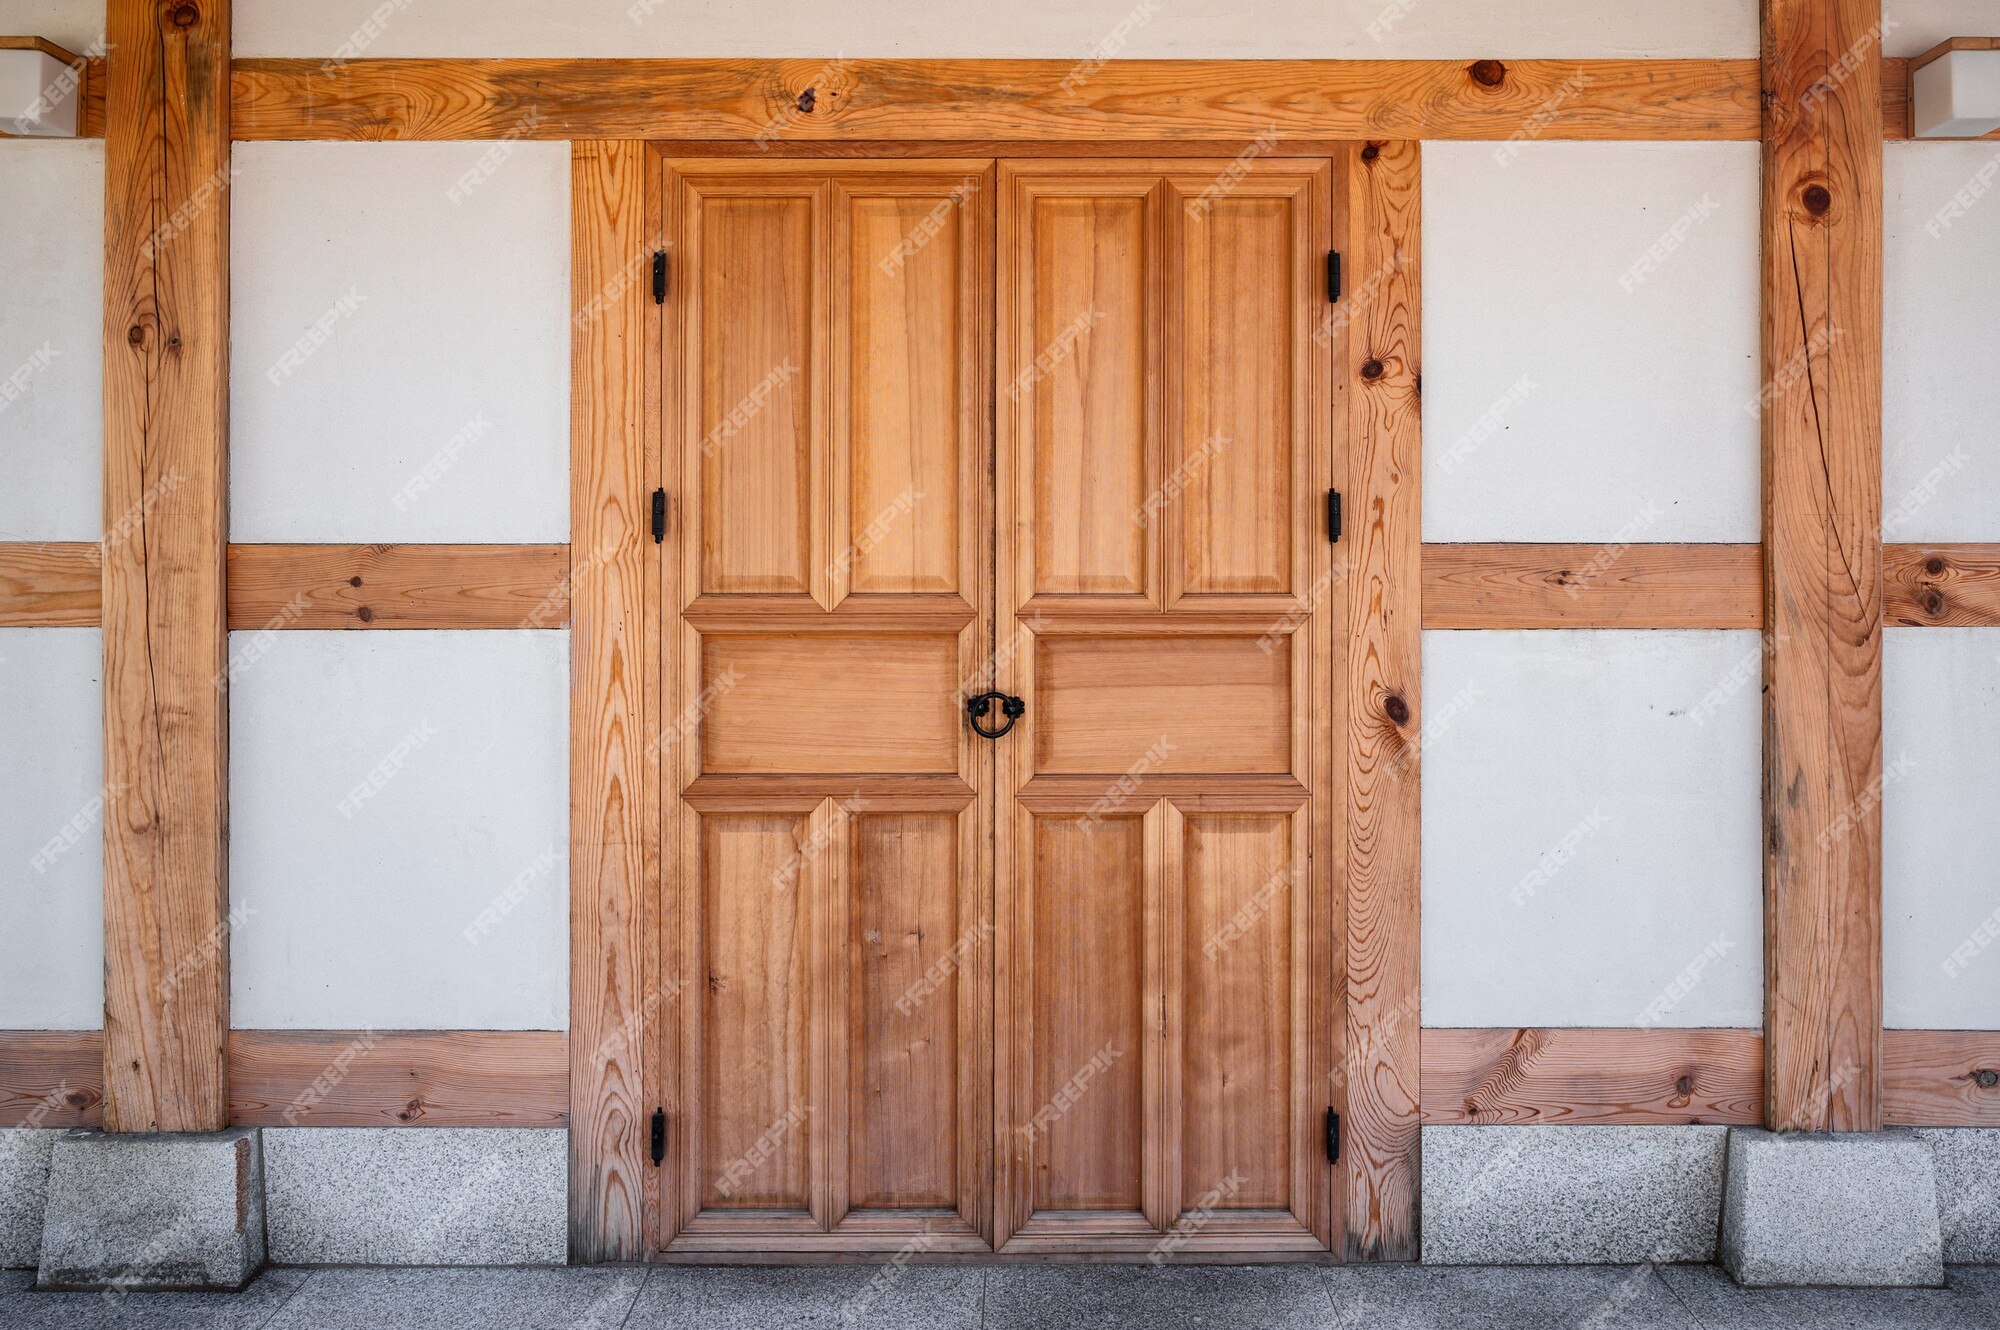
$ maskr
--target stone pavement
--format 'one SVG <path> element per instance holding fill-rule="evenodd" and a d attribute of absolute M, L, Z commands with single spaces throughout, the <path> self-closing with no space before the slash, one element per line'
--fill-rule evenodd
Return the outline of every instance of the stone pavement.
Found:
<path fill-rule="evenodd" d="M 2000 1330 L 2000 1267 L 1951 1267 L 1946 1288 L 1931 1290 L 1741 1290 L 1712 1267 L 1174 1267 L 999 1265 L 971 1267 L 848 1265 L 828 1267 L 365 1268 L 271 1269 L 238 1294 L 160 1293 L 36 1293 L 30 1271 L 0 1271 L 0 1330 L 92 1330 L 104 1326 L 149 1330 L 419 1330 L 767 1330 L 809 1326 L 840 1330 L 1502 1330 L 1849 1330 L 1928 1327 Z"/>

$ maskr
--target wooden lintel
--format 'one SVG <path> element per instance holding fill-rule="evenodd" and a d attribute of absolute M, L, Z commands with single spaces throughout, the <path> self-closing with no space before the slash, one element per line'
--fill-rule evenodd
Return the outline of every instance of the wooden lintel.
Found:
<path fill-rule="evenodd" d="M 0 543 L 0 627 L 91 627 L 100 623 L 101 578 L 99 544 L 80 542 L 53 543 Z"/>
<path fill-rule="evenodd" d="M 1423 549 L 1423 627 L 1433 629 L 1644 628 L 1758 628 L 1762 622 L 1762 554 L 1757 544 L 1622 545 L 1558 544 L 1428 544 Z"/>

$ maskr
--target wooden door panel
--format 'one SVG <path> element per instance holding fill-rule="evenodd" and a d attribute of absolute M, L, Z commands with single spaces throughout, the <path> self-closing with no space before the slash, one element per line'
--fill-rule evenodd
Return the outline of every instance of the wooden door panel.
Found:
<path fill-rule="evenodd" d="M 1144 597 L 1153 591 L 1154 542 L 1150 528 L 1138 519 L 1157 478 L 1157 432 L 1149 386 L 1156 380 L 1156 303 L 1147 271 L 1157 225 L 1157 204 L 1149 181 L 1122 192 L 1106 189 L 1088 195 L 1040 194 L 1026 204 L 1033 259 L 1011 275 L 1024 285 L 1015 353 L 1020 365 L 1004 380 L 1005 392 L 1025 415 L 1032 431 L 1033 584 L 1039 592 Z"/>
<path fill-rule="evenodd" d="M 988 162 L 868 163 L 700 160 L 667 163 L 665 213 L 674 258 L 666 318 L 670 566 L 667 594 L 674 690 L 661 743 L 669 808 L 667 972 L 682 974 L 668 1046 L 669 1170 L 661 1242 L 671 1252 L 897 1251 L 920 1237 L 936 1250 L 985 1251 L 990 1223 L 990 813 L 985 790 L 992 754 L 968 735 L 960 696 L 986 660 L 990 639 L 991 181 Z"/>
<path fill-rule="evenodd" d="M 1185 904 L 1183 967 L 1184 1036 L 1179 1103 L 1183 1194 L 1189 1198 L 1212 1197 L 1207 1209 L 1289 1209 L 1293 1192 L 1295 1052 L 1292 1046 L 1297 892 L 1307 868 L 1291 815 L 1188 816 L 1183 819 L 1181 897 Z"/>
<path fill-rule="evenodd" d="M 692 461 L 700 471 L 701 590 L 717 594 L 768 593 L 815 594 L 817 581 L 810 565 L 816 542 L 815 469 L 824 465 L 816 439 L 823 431 L 816 420 L 823 274 L 815 236 L 823 221 L 822 191 L 810 188 L 745 196 L 726 194 L 705 201 L 693 240 L 699 295 L 693 312 L 699 349 L 690 388 Z"/>
<path fill-rule="evenodd" d="M 1156 513 L 1173 493 L 1182 497 L 1170 544 L 1169 595 L 1275 593 L 1293 590 L 1293 545 L 1300 536 L 1294 514 L 1299 312 L 1294 276 L 1309 245 L 1309 180 L 1294 177 L 1272 181 L 1244 181 L 1222 198 L 1208 192 L 1210 182 L 1185 178 L 1168 181 L 1168 242 L 1175 257 L 1166 335 L 1177 372 L 1167 410 L 1167 480 L 1152 504 Z"/>
<path fill-rule="evenodd" d="M 855 593 L 940 593 L 961 591 L 962 531 L 958 441 L 978 403 L 965 400 L 971 387 L 961 371 L 963 302 L 979 295 L 964 290 L 965 218 L 960 196 L 929 180 L 889 193 L 884 185 L 836 187 L 835 224 L 845 256 L 846 300 L 836 327 L 837 382 L 846 387 L 846 406 L 835 421 L 847 461 L 845 483 L 836 482 L 836 540 L 852 554 L 835 573 Z"/>
<path fill-rule="evenodd" d="M 847 1184 L 855 1208 L 956 1207 L 960 1198 L 958 1115 L 961 995 L 956 951 L 968 921 L 961 921 L 958 818 L 947 812 L 858 816 L 853 837 L 848 947 L 852 997 L 849 1004 L 850 1132 Z"/>
<path fill-rule="evenodd" d="M 701 721 L 703 773 L 842 774 L 957 773 L 963 721 L 956 699 L 960 648 L 955 635 L 824 633 L 783 635 L 705 634 L 702 644 L 702 689 L 712 700 Z"/>
<path fill-rule="evenodd" d="M 1038 817 L 1032 822 L 1031 921 L 1034 959 L 1031 1026 L 1032 1068 L 1017 1131 L 1031 1170 L 1035 1210 L 1139 1210 L 1144 1202 L 1145 1152 L 1151 1137 L 1143 1074 L 1149 1009 L 1147 953 L 1146 827 L 1140 815 L 1103 818 L 1088 815 Z"/>
<path fill-rule="evenodd" d="M 807 1019 L 813 996 L 811 884 L 802 850 L 809 843 L 806 818 L 794 816 L 737 815 L 705 817 L 700 830 L 702 953 L 706 963 L 697 989 L 701 1013 L 702 1205 L 708 1209 L 809 1207 L 809 1116 L 813 1106 Z"/>
<path fill-rule="evenodd" d="M 1291 770 L 1292 709 L 1289 641 L 1265 644 L 1249 636 L 1116 637 L 1065 633 L 1038 634 L 1036 645 L 1034 703 L 1037 774 L 1208 773 L 1285 773 Z"/>
<path fill-rule="evenodd" d="M 1332 201 L 1328 163 L 1245 156 L 1234 161 L 1002 162 L 999 228 L 998 380 L 1000 459 L 998 597 L 1002 689 L 1029 701 L 1015 732 L 1002 741 L 997 851 L 1000 1164 L 994 1236 L 1006 1253 L 1120 1252 L 1134 1254 L 1325 1252 L 1335 1231 L 1336 1194 L 1316 1131 L 1336 1096 L 1338 957 L 1330 866 L 1332 558 L 1317 520 L 1332 473 L 1332 355 L 1312 334 L 1322 316 Z"/>

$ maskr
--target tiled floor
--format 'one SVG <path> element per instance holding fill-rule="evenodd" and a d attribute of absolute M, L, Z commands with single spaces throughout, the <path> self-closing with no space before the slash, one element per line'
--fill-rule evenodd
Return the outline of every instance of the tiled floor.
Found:
<path fill-rule="evenodd" d="M 761 1330 L 809 1326 L 861 1330 L 1205 1330 L 1763 1330 L 1849 1330 L 1930 1327 L 2000 1330 L 2000 1267 L 1954 1267 L 1945 1290 L 1744 1291 L 1709 1267 L 1423 1268 L 1017 1266 L 938 1267 L 843 1266 L 782 1268 L 376 1269 L 271 1270 L 239 1294 L 61 1294 L 32 1292 L 28 1271 L 0 1271 L 0 1330 L 139 1328 L 146 1330 L 406 1330 Z"/>

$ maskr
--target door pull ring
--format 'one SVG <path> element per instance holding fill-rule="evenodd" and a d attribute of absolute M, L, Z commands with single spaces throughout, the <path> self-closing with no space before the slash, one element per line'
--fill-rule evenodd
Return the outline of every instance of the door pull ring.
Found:
<path fill-rule="evenodd" d="M 1019 717 L 1025 714 L 1026 704 L 1022 699 L 999 692 L 988 692 L 966 699 L 966 708 L 970 723 L 975 732 L 988 739 L 998 739 L 1010 731 Z M 989 729 L 981 724 L 981 719 L 990 713 L 994 701 L 999 701 L 1004 721 L 998 728 Z"/>

